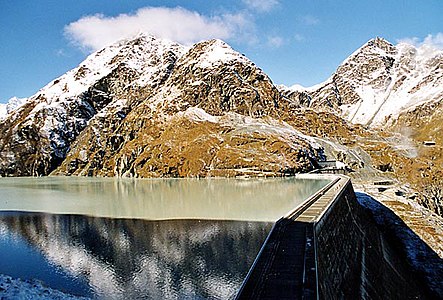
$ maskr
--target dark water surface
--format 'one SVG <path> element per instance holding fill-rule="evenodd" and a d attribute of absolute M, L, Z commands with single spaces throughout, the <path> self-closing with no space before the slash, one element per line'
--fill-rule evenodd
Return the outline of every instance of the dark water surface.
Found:
<path fill-rule="evenodd" d="M 55 215 L 39 213 L 0 213 L 0 272 L 18 278 L 28 279 L 37 278 L 49 286 L 73 294 L 101 298 L 114 298 L 183 299 L 213 298 L 224 299 L 233 297 L 244 279 L 272 225 L 270 222 L 253 222 L 210 220 L 170 220 L 156 221 L 117 219 L 89 217 L 74 215 Z"/>
<path fill-rule="evenodd" d="M 234 297 L 275 221 L 329 182 L 327 181 L 284 179 L 254 180 L 145 180 L 54 178 L 0 178 L 0 273 L 23 279 L 38 279 L 48 286 L 71 294 L 103 299 L 225 299 Z"/>

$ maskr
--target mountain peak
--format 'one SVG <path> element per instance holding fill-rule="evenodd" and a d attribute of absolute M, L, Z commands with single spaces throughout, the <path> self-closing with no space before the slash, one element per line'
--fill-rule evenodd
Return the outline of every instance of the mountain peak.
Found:
<path fill-rule="evenodd" d="M 385 39 L 381 37 L 377 37 L 370 40 L 365 44 L 366 46 L 375 47 L 379 48 L 384 50 L 389 48 L 394 47 L 394 45 Z"/>
<path fill-rule="evenodd" d="M 396 47 L 391 43 L 381 37 L 377 37 L 370 40 L 364 44 L 359 48 L 344 61 L 342 65 L 362 55 L 366 57 L 369 55 L 383 56 L 388 55 L 396 55 L 397 51 Z"/>
<path fill-rule="evenodd" d="M 163 44 L 181 46 L 180 44 L 169 39 L 163 38 L 151 34 L 147 34 L 142 32 L 141 32 L 137 34 L 119 41 L 110 46 L 118 47 L 127 46 L 133 46 L 145 44 Z"/>
<path fill-rule="evenodd" d="M 197 43 L 188 51 L 188 56 L 198 62 L 198 66 L 202 68 L 206 68 L 221 64 L 228 62 L 236 61 L 240 61 L 246 63 L 250 63 L 250 60 L 235 50 L 229 45 L 225 42 L 221 40 L 217 39 L 212 39 Z"/>
<path fill-rule="evenodd" d="M 423 44 L 419 47 L 406 43 L 401 43 L 395 46 L 383 38 L 377 37 L 370 40 L 348 57 L 337 69 L 331 78 L 314 89 L 304 89 L 310 93 L 311 101 L 307 101 L 311 107 L 325 107 L 339 114 L 350 122 L 374 127 L 383 126 L 389 122 L 394 122 L 398 115 L 410 109 L 426 103 L 438 102 L 442 94 L 441 90 L 443 58 L 442 52 Z M 298 90 L 294 87 L 291 91 Z"/>
<path fill-rule="evenodd" d="M 13 96 L 15 97 L 10 98 L 7 103 L 3 104 L 0 104 L 0 119 L 2 119 L 6 117 L 9 113 L 21 106 L 29 99 L 27 98 L 20 98 Z"/>

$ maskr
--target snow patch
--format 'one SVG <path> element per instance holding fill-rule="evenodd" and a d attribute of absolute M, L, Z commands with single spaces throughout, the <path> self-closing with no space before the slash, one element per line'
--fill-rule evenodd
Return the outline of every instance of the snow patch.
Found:
<path fill-rule="evenodd" d="M 25 98 L 11 97 L 6 104 L 0 104 L 0 119 L 4 119 L 9 114 L 20 107 L 25 103 L 27 102 L 28 98 Z"/>
<path fill-rule="evenodd" d="M 326 81 L 320 83 L 312 86 L 306 87 L 302 85 L 298 84 L 293 84 L 292 86 L 288 87 L 282 84 L 278 85 L 277 87 L 281 90 L 288 90 L 292 92 L 314 92 L 332 83 L 333 81 L 333 77 L 329 77 Z"/>
<path fill-rule="evenodd" d="M 325 81 L 321 83 L 308 87 L 307 86 L 305 90 L 309 92 L 313 92 L 321 88 L 322 88 L 327 85 L 331 84 L 333 82 L 332 78 L 334 77 L 330 77 Z"/>
<path fill-rule="evenodd" d="M 27 102 L 28 98 L 24 98 L 12 97 L 8 102 L 6 105 L 7 114 L 8 113 L 10 113 L 15 110 L 21 106 L 25 103 Z"/>
<path fill-rule="evenodd" d="M 212 40 L 210 46 L 206 48 L 203 54 L 199 57 L 198 66 L 202 68 L 209 68 L 216 64 L 224 63 L 235 60 L 250 61 L 246 57 L 240 54 L 234 50 L 228 45 L 224 42 L 220 40 Z"/>
<path fill-rule="evenodd" d="M 203 109 L 195 107 L 190 107 L 184 112 L 180 112 L 176 115 L 180 116 L 184 116 L 190 120 L 198 122 L 207 122 L 216 123 L 219 121 L 219 117 L 213 116 L 204 111 Z"/>
<path fill-rule="evenodd" d="M 301 91 L 299 92 L 307 90 L 307 88 L 299 84 L 295 84 L 291 86 L 287 89 L 290 89 L 292 91 Z"/>
<path fill-rule="evenodd" d="M 299 140 L 303 140 L 310 144 L 312 148 L 319 149 L 323 147 L 313 138 L 301 133 L 285 122 L 269 118 L 258 119 L 232 112 L 229 112 L 222 116 L 213 116 L 204 111 L 203 109 L 195 107 L 189 107 L 186 111 L 177 113 L 177 116 L 181 117 L 185 117 L 192 121 L 217 123 L 223 126 L 236 128 L 236 131 L 245 134 L 251 135 L 257 133 L 278 137 L 286 142 Z"/>
<path fill-rule="evenodd" d="M 378 127 L 393 119 L 403 112 L 432 101 L 439 101 L 443 95 L 441 87 L 443 83 L 443 74 L 439 65 L 443 59 L 443 51 L 424 45 L 418 48 L 402 42 L 390 50 L 385 50 L 379 47 L 369 44 L 373 41 L 369 42 L 356 51 L 343 62 L 339 68 L 342 72 L 341 76 L 357 94 L 362 99 L 355 103 L 340 105 L 342 117 L 353 123 Z M 375 59 L 383 60 L 384 64 L 393 63 L 374 69 L 368 69 L 368 63 Z M 314 87 L 314 91 L 328 84 L 326 82 Z"/>
<path fill-rule="evenodd" d="M 70 295 L 54 289 L 46 287 L 40 281 L 34 280 L 24 280 L 17 278 L 13 278 L 6 275 L 0 274 L 0 299 L 44 299 L 42 300 L 56 299 L 60 300 L 67 299 L 90 299 L 82 297 Z"/>

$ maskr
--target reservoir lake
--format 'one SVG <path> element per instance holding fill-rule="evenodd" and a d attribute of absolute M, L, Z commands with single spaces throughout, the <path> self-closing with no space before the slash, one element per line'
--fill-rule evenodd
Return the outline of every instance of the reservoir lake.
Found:
<path fill-rule="evenodd" d="M 277 220 L 302 203 L 310 196 L 329 183 L 330 181 L 295 178 L 249 179 L 131 179 L 67 177 L 47 177 L 43 178 L 0 178 L 0 273 L 25 280 L 38 280 L 44 285 L 73 295 L 101 299 L 230 299 L 234 298 L 272 227 Z"/>

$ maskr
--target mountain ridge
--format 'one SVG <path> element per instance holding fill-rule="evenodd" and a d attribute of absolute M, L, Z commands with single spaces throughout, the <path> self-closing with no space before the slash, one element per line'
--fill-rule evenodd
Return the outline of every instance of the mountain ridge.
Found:
<path fill-rule="evenodd" d="M 47 85 L 26 101 L 21 101 L 1 120 L 0 152 L 3 158 L 0 162 L 0 176 L 45 175 L 52 174 L 77 175 L 155 177 L 162 176 L 196 176 L 281 175 L 317 169 L 317 161 L 327 158 L 340 160 L 358 169 L 365 165 L 352 148 L 375 134 L 368 131 L 381 127 L 395 129 L 418 121 L 413 117 L 426 113 L 432 119 L 432 103 L 440 103 L 443 55 L 406 45 L 394 45 L 381 38 L 372 39 L 359 48 L 341 64 L 330 78 L 322 84 L 304 90 L 299 86 L 294 89 L 275 85 L 267 74 L 246 57 L 221 40 L 207 40 L 188 47 L 150 36 L 140 35 L 134 38 L 123 40 L 92 54 L 77 67 Z M 401 94 L 409 92 L 413 98 L 406 110 L 384 110 L 387 104 L 402 108 L 396 102 Z M 386 159 L 376 155 L 375 159 L 382 169 Z M 181 139 L 186 138 L 196 141 L 205 140 L 198 146 Z M 166 160 L 163 153 L 171 153 Z M 274 125 L 277 130 L 269 130 Z"/>
<path fill-rule="evenodd" d="M 409 44 L 401 43 L 396 46 L 381 38 L 375 38 L 366 43 L 343 61 L 331 77 L 323 83 L 310 88 L 303 88 L 297 85 L 293 88 L 281 87 L 282 92 L 290 97 L 301 95 L 299 101 L 302 106 L 327 109 L 341 116 L 350 122 L 371 127 L 381 127 L 392 124 L 398 116 L 417 106 L 432 102 L 439 102 L 443 97 L 443 93 L 440 87 L 443 82 L 443 51 L 423 46 L 417 48 Z M 311 98 L 308 104 L 306 98 Z"/>
<path fill-rule="evenodd" d="M 139 150 L 147 147 L 146 142 L 151 142 L 160 137 L 170 118 L 177 113 L 192 107 L 198 107 L 213 115 L 222 115 L 229 112 L 252 117 L 277 116 L 276 110 L 280 95 L 268 76 L 251 61 L 220 40 L 203 41 L 189 48 L 170 42 L 165 42 L 150 36 L 139 37 L 119 42 L 92 54 L 80 65 L 47 85 L 20 107 L 8 114 L 0 125 L 5 133 L 0 139 L 0 150 L 4 159 L 0 161 L 1 176 L 20 175 L 46 175 L 62 164 L 70 152 L 78 152 L 80 157 L 87 158 L 89 171 L 80 173 L 85 175 L 98 174 L 113 176 L 125 174 L 129 176 L 139 176 L 133 167 L 130 173 L 119 170 L 113 163 L 107 168 L 103 166 L 103 161 L 115 161 L 113 156 L 123 151 L 120 146 L 132 149 L 130 157 L 135 158 Z M 304 167 L 294 167 L 299 163 L 290 159 L 292 166 L 281 166 L 285 171 L 308 167 L 309 163 L 303 163 Z M 306 140 L 302 145 L 309 148 L 302 156 L 311 156 L 312 148 Z M 170 176 L 196 176 L 188 174 L 165 171 Z M 166 174 L 149 171 L 145 176 L 163 176 Z M 241 164 L 225 168 L 241 170 L 245 167 Z M 269 161 L 273 173 L 278 171 L 278 166 Z M 289 150 L 294 147 L 285 142 Z M 86 143 L 78 146 L 80 140 Z M 121 129 L 125 134 L 117 133 Z M 136 143 L 138 150 L 133 149 Z M 198 172 L 198 176 L 206 176 Z"/>

